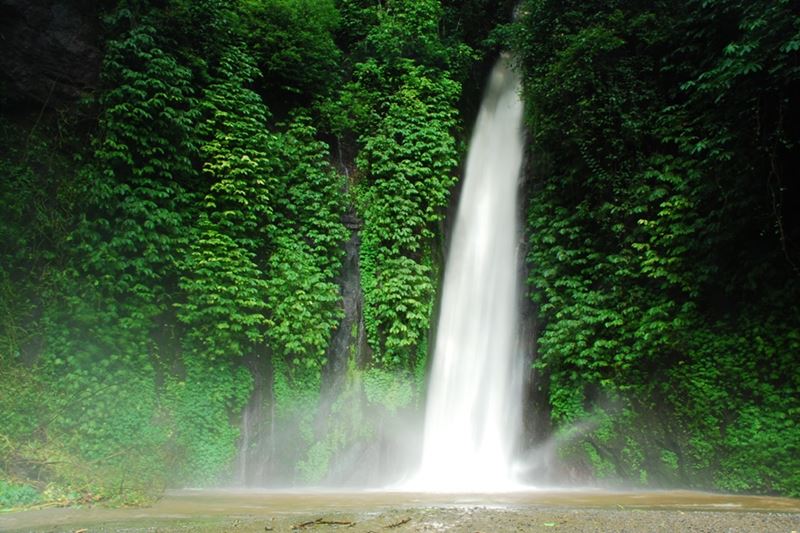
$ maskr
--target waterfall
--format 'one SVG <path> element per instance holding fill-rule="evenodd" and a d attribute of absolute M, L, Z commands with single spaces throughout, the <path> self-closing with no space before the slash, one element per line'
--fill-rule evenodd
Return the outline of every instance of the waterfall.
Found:
<path fill-rule="evenodd" d="M 420 470 L 410 484 L 419 489 L 463 492 L 504 490 L 514 487 L 512 459 L 521 424 L 523 362 L 518 345 L 518 312 L 519 280 L 517 192 L 523 153 L 522 116 L 519 78 L 509 67 L 508 57 L 502 57 L 494 67 L 481 106 L 471 141 L 465 176 L 447 260 L 433 362 L 428 392 Z"/>

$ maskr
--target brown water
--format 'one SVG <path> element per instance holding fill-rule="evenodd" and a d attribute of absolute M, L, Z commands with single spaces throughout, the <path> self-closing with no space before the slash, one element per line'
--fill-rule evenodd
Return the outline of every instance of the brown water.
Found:
<path fill-rule="evenodd" d="M 263 520 L 282 516 L 284 521 L 301 520 L 303 516 L 341 515 L 354 516 L 377 515 L 383 513 L 417 513 L 439 508 L 444 513 L 461 509 L 472 514 L 477 510 L 503 510 L 512 512 L 584 510 L 644 510 L 671 511 L 682 514 L 688 511 L 708 511 L 730 513 L 800 513 L 800 500 L 757 496 L 739 496 L 687 491 L 617 492 L 595 490 L 539 490 L 494 494 L 451 494 L 388 492 L 301 492 L 241 490 L 179 490 L 169 492 L 152 507 L 137 509 L 72 508 L 64 509 L 48 509 L 0 514 L 0 530 L 71 531 L 87 528 L 90 532 L 98 528 L 112 531 L 158 525 L 160 530 L 171 528 L 185 530 L 187 521 L 233 519 L 238 517 Z"/>

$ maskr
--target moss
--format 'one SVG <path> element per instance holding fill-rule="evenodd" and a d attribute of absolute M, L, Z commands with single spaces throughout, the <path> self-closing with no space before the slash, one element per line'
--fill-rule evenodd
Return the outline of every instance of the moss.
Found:
<path fill-rule="evenodd" d="M 597 479 L 610 479 L 616 477 L 617 472 L 614 463 L 600 454 L 595 446 L 589 442 L 585 442 L 582 447 L 586 457 L 593 471 L 594 475 Z"/>
<path fill-rule="evenodd" d="M 364 372 L 363 381 L 365 394 L 368 402 L 373 405 L 378 405 L 386 409 L 390 414 L 395 413 L 400 409 L 411 405 L 414 397 L 415 383 L 414 377 L 409 372 L 398 370 L 385 370 L 377 368 L 370 368 Z"/>

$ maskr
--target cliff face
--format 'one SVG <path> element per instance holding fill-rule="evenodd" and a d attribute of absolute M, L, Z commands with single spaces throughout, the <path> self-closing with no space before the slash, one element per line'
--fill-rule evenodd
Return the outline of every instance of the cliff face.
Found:
<path fill-rule="evenodd" d="M 64 106 L 95 86 L 102 56 L 99 45 L 98 16 L 98 6 L 97 2 L 61 0 L 0 0 L 0 78 L 7 105 L 32 104 L 44 105 L 56 108 Z"/>

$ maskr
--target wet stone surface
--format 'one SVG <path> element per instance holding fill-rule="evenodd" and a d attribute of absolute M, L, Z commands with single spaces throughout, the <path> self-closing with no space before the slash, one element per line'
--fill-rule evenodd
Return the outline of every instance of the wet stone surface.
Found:
<path fill-rule="evenodd" d="M 170 494 L 150 509 L 48 509 L 0 515 L 0 531 L 83 532 L 264 532 L 307 533 L 330 531 L 344 531 L 354 533 L 431 532 L 485 533 L 496 532 L 746 532 L 800 532 L 800 501 L 776 498 L 738 497 L 685 492 L 618 493 L 576 492 L 468 496 L 377 493 L 316 493 L 190 492 L 181 491 Z"/>

